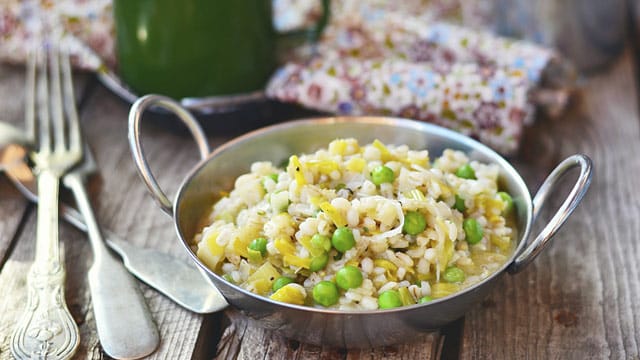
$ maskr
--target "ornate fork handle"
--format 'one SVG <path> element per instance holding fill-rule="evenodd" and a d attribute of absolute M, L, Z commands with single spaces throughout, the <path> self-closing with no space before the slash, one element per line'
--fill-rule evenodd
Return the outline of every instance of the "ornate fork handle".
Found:
<path fill-rule="evenodd" d="M 17 325 L 17 329 L 12 339 L 12 349 L 16 358 L 21 359 L 67 359 L 73 355 L 79 343 L 78 330 L 74 321 L 64 301 L 64 287 L 65 269 L 57 263 L 51 262 L 49 271 L 41 272 L 37 264 L 30 269 L 27 282 L 28 292 L 27 309 Z"/>
<path fill-rule="evenodd" d="M 74 354 L 79 344 L 79 331 L 65 303 L 64 290 L 64 283 L 66 274 L 60 254 L 58 240 L 58 185 L 59 177 L 55 172 L 43 171 L 38 174 L 38 189 L 43 198 L 38 210 L 37 218 L 36 247 L 36 258 L 27 276 L 27 308 L 17 326 L 12 339 L 12 352 L 17 359 L 68 359 Z"/>

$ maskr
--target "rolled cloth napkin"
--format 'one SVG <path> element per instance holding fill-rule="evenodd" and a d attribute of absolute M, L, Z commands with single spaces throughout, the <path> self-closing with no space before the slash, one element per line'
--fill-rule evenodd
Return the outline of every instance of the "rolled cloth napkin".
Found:
<path fill-rule="evenodd" d="M 291 56 L 275 73 L 266 87 L 266 95 L 272 99 L 340 115 L 384 115 L 404 117 L 439 124 L 475 138 L 506 155 L 516 153 L 525 126 L 533 117 L 534 108 L 532 90 L 538 86 L 544 71 L 556 56 L 553 51 L 530 43 L 499 37 L 488 32 L 443 22 L 452 20 L 478 23 L 482 16 L 481 1 L 473 1 L 464 6 L 456 0 L 420 1 L 341 0 L 332 2 L 330 22 L 313 50 L 313 55 Z M 0 7 L 0 61 L 19 62 L 24 60 L 28 43 L 43 29 L 60 31 L 77 45 L 76 65 L 93 71 L 101 66 L 116 67 L 111 0 L 3 0 Z M 284 30 L 315 21 L 320 10 L 318 1 L 274 0 L 275 24 Z M 296 54 L 302 54 L 309 48 L 301 47 Z"/>

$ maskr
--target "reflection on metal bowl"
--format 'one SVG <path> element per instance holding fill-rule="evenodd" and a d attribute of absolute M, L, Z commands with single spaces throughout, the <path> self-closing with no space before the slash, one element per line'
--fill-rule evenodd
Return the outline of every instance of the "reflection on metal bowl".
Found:
<path fill-rule="evenodd" d="M 210 154 L 205 138 L 193 117 L 177 103 L 165 97 L 150 95 L 136 101 L 129 112 L 129 140 L 136 165 L 147 186 L 163 210 L 173 217 L 178 236 L 194 262 L 203 270 L 231 305 L 239 309 L 262 327 L 277 331 L 287 337 L 308 343 L 348 348 L 362 348 L 396 344 L 414 339 L 419 332 L 438 328 L 459 318 L 486 296 L 499 277 L 506 272 L 517 272 L 535 258 L 576 207 L 587 190 L 591 176 L 591 162 L 585 155 L 573 155 L 562 162 L 550 175 L 533 200 L 522 178 L 510 164 L 494 151 L 470 138 L 440 127 L 425 123 L 402 119 L 381 117 L 330 117 L 293 121 L 256 130 L 226 143 Z M 212 194 L 231 189 L 236 177 L 248 171 L 250 164 L 256 161 L 270 161 L 277 163 L 293 154 L 309 153 L 327 145 L 332 139 L 352 137 L 365 144 L 377 139 L 384 143 L 405 144 L 414 149 L 428 149 L 430 153 L 438 155 L 446 148 L 464 151 L 471 159 L 499 165 L 501 184 L 513 197 L 516 210 L 517 244 L 514 252 L 502 267 L 482 281 L 455 294 L 427 303 L 386 310 L 364 311 L 337 311 L 282 303 L 250 292 L 228 282 L 205 266 L 191 249 L 189 243 L 198 230 L 199 219 L 211 208 Z M 185 178 L 178 192 L 175 202 L 170 201 L 161 190 L 150 171 L 141 149 L 138 127 L 143 112 L 150 106 L 159 106 L 177 114 L 195 136 L 203 159 Z M 538 236 L 529 241 L 532 224 L 559 177 L 574 167 L 580 167 L 580 174 L 572 190 L 555 215 Z"/>

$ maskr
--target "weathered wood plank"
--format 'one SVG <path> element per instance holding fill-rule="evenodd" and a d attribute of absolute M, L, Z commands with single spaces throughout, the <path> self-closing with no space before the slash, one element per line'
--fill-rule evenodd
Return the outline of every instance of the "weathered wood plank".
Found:
<path fill-rule="evenodd" d="M 1 274 L 0 272 L 0 287 L 8 296 L 4 296 L 0 297 L 0 309 L 16 309 L 10 312 L 4 311 L 0 322 L 0 359 L 12 359 L 9 346 L 10 341 L 14 325 L 18 320 L 20 315 L 24 308 L 24 301 L 26 301 L 26 297 L 18 294 L 23 294 L 26 290 L 25 281 L 27 280 L 25 275 L 29 268 L 29 262 L 8 261 L 4 266 Z"/>
<path fill-rule="evenodd" d="M 27 209 L 27 203 L 8 183 L 5 179 L 0 179 L 0 268 L 4 260 L 8 257 L 7 253 L 18 229 L 20 222 L 24 215 Z M 22 88 L 24 81 L 21 69 L 13 66 L 0 65 L 0 106 L 1 112 L 0 121 L 8 122 L 14 124 L 18 124 L 22 122 L 23 112 L 23 100 L 24 96 L 23 92 L 16 92 L 16 89 Z"/>
<path fill-rule="evenodd" d="M 0 222 L 0 267 L 8 256 L 8 252 L 14 239 L 15 235 L 19 228 L 21 220 L 27 210 L 27 204 L 22 197 L 9 183 L 6 179 L 0 179 L 0 219 L 2 219 Z"/>
<path fill-rule="evenodd" d="M 636 159 L 640 151 L 638 100 L 630 52 L 612 68 L 589 79 L 574 112 L 561 121 L 545 124 L 537 130 L 542 137 L 551 136 L 560 158 L 579 152 L 589 155 L 594 161 L 594 181 L 584 201 L 547 249 L 520 274 L 505 277 L 485 302 L 467 315 L 461 351 L 462 359 L 569 358 L 574 359 L 597 358 L 638 358 L 640 354 L 640 283 L 637 268 L 640 251 L 637 240 L 640 224 L 640 197 L 637 190 L 640 185 L 640 162 Z M 540 164 L 528 164 L 529 171 L 541 172 L 545 170 Z"/>
<path fill-rule="evenodd" d="M 140 247 L 153 247 L 187 260 L 186 255 L 175 234 L 170 218 L 162 213 L 148 194 L 146 189 L 136 172 L 127 143 L 127 122 L 128 106 L 99 86 L 87 103 L 81 114 L 86 134 L 93 149 L 100 168 L 100 177 L 99 186 L 94 189 L 93 199 L 97 217 L 105 228 L 108 228 L 123 238 Z M 159 327 L 162 341 L 160 347 L 150 358 L 155 359 L 176 359 L 198 357 L 194 352 L 203 317 L 184 310 L 154 290 L 142 285 L 154 319 Z M 197 160 L 197 152 L 190 138 L 177 136 L 163 129 L 146 126 L 144 130 L 145 140 L 145 149 L 152 167 L 158 172 L 158 178 L 169 194 L 175 192 L 183 176 Z"/>
<path fill-rule="evenodd" d="M 13 238 L 14 243 L 0 272 L 0 292 L 5 295 L 0 304 L 0 359 L 11 359 L 9 343 L 14 326 L 24 310 L 26 299 L 26 274 L 33 261 L 35 242 L 35 211 L 26 211 L 27 203 L 5 178 L 1 183 L 3 196 L 0 201 L 0 211 L 7 214 L 0 222 L 3 237 Z M 80 329 L 81 341 L 78 353 L 83 354 L 81 358 L 89 357 L 102 358 L 90 309 L 90 298 L 86 281 L 86 275 L 88 268 L 89 248 L 84 235 L 63 225 L 60 232 L 61 240 L 64 251 L 67 269 L 66 296 L 67 304 Z M 3 109 L 7 109 L 5 120 L 21 128 L 23 122 L 24 94 L 24 77 L 22 67 L 2 66 L 1 71 L 3 77 L 0 87 L 4 92 L 1 98 Z M 76 78 L 76 94 L 81 95 L 81 88 L 88 78 L 80 73 Z M 19 220 L 24 222 L 23 228 L 11 226 Z M 28 210 L 36 209 L 31 206 Z"/>
<path fill-rule="evenodd" d="M 80 113 L 90 143 L 95 150 L 100 172 L 99 181 L 92 186 L 92 196 L 99 221 L 107 228 L 111 228 L 122 237 L 139 246 L 155 247 L 185 258 L 175 236 L 169 218 L 161 214 L 147 194 L 135 171 L 126 143 L 126 118 L 128 106 L 109 94 L 102 87 L 97 89 Z M 62 241 L 66 247 L 67 280 L 66 299 L 81 332 L 81 344 L 75 359 L 100 359 L 106 356 L 100 348 L 95 329 L 86 275 L 92 256 L 85 236 L 64 223 L 61 227 Z M 33 259 L 34 231 L 35 216 L 33 211 L 25 222 L 23 233 L 17 235 L 17 244 L 9 256 L 6 265 L 0 273 L 0 293 L 7 294 L 0 303 L 0 359 L 10 358 L 8 344 L 15 321 L 21 313 L 26 296 L 24 287 L 25 274 Z M 141 287 L 161 334 L 162 341 L 160 347 L 150 358 L 173 359 L 199 357 L 194 351 L 203 318 L 182 309 L 163 296 L 141 283 Z M 180 139 L 163 130 L 153 128 L 149 135 L 149 151 L 160 156 L 150 156 L 152 164 L 163 164 L 162 168 L 170 175 L 161 177 L 170 192 L 176 189 L 181 177 L 176 175 L 185 173 L 189 166 L 197 160 L 188 138 Z M 0 221 L 1 239 L 4 243 L 16 237 L 16 228 L 22 216 L 19 204 L 24 204 L 17 193 L 3 186 L 2 195 L 9 194 L 0 199 L 1 214 L 14 214 L 16 220 L 4 218 Z M 23 79 L 20 75 L 20 70 L 10 69 L 9 74 L 18 74 L 14 82 L 2 82 L 4 88 L 22 89 Z M 16 103 L 10 103 L 21 115 L 23 101 L 17 95 Z M 12 122 L 17 123 L 22 121 L 20 115 Z M 159 151 L 168 147 L 173 150 L 176 145 L 175 151 Z M 86 80 L 86 76 L 78 75 L 79 81 Z M 9 185 L 5 180 L 0 185 Z"/>
<path fill-rule="evenodd" d="M 414 341 L 399 345 L 372 349 L 350 350 L 314 346 L 287 339 L 272 332 L 252 325 L 248 319 L 237 311 L 232 309 L 225 312 L 225 318 L 223 323 L 224 331 L 218 344 L 216 359 L 232 359 L 245 360 L 262 358 L 267 359 L 370 359 L 434 359 L 439 348 L 439 333 L 421 334 L 418 342 Z"/>
<path fill-rule="evenodd" d="M 596 177 L 584 202 L 547 250 L 521 274 L 504 277 L 490 297 L 469 313 L 464 323 L 464 336 L 460 353 L 462 358 L 637 358 L 640 354 L 640 277 L 635 265 L 640 257 L 640 247 L 635 239 L 640 227 L 640 200 L 636 190 L 640 184 L 640 164 L 637 160 L 639 127 L 638 105 L 630 57 L 628 53 L 624 59 L 608 72 L 590 79 L 574 114 L 561 121 L 536 124 L 527 146 L 534 146 L 514 160 L 532 189 L 537 188 L 552 163 L 571 153 L 584 152 L 594 159 Z M 187 259 L 177 240 L 170 220 L 157 208 L 136 174 L 126 141 L 126 121 L 128 106 L 98 87 L 81 114 L 101 170 L 101 185 L 94 188 L 93 197 L 99 220 L 108 228 L 139 246 L 154 247 Z M 349 358 L 435 358 L 440 350 L 442 336 L 434 333 L 423 343 L 348 352 L 299 344 L 249 325 L 247 320 L 232 310 L 220 315 L 204 318 L 184 311 L 151 289 L 141 285 L 162 334 L 162 346 L 151 358 L 203 358 L 215 344 L 216 334 L 207 345 L 208 333 L 222 319 L 216 359 L 284 358 Z M 8 260 L 0 272 L 0 358 L 9 360 L 8 343 L 13 325 L 24 303 L 24 277 L 33 256 L 35 218 L 32 212 L 25 215 L 26 204 L 6 181 L 0 181 L 0 252 L 11 249 Z M 97 359 L 103 358 L 95 332 L 86 279 L 91 254 L 84 235 L 63 224 L 62 231 L 68 271 L 67 301 L 81 329 L 82 343 L 78 358 Z M 144 126 L 145 148 L 153 168 L 169 194 L 174 193 L 182 178 L 196 160 L 195 146 L 189 138 L 152 126 Z M 0 104 L 9 121 L 19 124 L 22 110 L 22 81 L 21 70 L 0 68 Z M 7 246 L 15 238 L 15 247 Z"/>
<path fill-rule="evenodd" d="M 64 248 L 65 263 L 67 271 L 65 294 L 67 304 L 80 330 L 81 343 L 78 352 L 80 354 L 93 354 L 97 358 L 101 358 L 93 317 L 90 308 L 90 298 L 86 276 L 90 262 L 88 260 L 89 244 L 79 232 L 64 225 L 60 230 L 60 237 L 61 243 Z M 35 249 L 35 212 L 31 212 L 19 239 L 9 259 L 0 273 L 0 284 L 3 294 L 7 294 L 0 303 L 0 331 L 1 335 L 0 354 L 0 359 L 12 359 L 9 348 L 9 341 L 15 324 L 23 313 L 26 300 L 26 275 L 33 261 L 33 256 Z M 85 358 L 89 355 L 83 355 L 75 358 Z"/>

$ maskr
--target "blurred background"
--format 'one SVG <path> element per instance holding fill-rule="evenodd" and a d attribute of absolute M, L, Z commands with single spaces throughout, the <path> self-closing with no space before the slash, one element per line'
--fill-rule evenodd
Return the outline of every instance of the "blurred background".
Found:
<path fill-rule="evenodd" d="M 216 98 L 210 108 L 190 107 L 194 102 L 182 102 L 194 111 L 207 131 L 236 134 L 264 125 L 289 119 L 322 114 L 355 115 L 389 115 L 413 118 L 450 127 L 481 140 L 506 154 L 513 153 L 518 147 L 523 128 L 539 116 L 558 118 L 567 110 L 572 98 L 578 93 L 584 77 L 605 70 L 626 50 L 638 53 L 640 28 L 640 0 L 568 0 L 564 1 L 490 0 L 407 0 L 400 2 L 373 0 L 346 0 L 329 2 L 331 10 L 327 24 L 318 41 L 280 54 L 281 66 L 266 85 L 264 94 L 241 94 L 240 99 Z M 73 39 L 77 46 L 76 66 L 95 72 L 99 81 L 128 103 L 140 95 L 119 77 L 112 0 L 69 0 L 53 2 L 48 0 L 3 0 L 0 4 L 0 61 L 19 64 L 24 60 L 27 44 L 42 30 L 54 29 Z M 300 31 L 323 18 L 323 9 L 321 0 L 272 0 L 274 24 L 278 31 Z M 156 122 L 161 125 L 174 123 L 160 116 Z M 481 98 L 479 102 L 459 100 L 475 96 Z M 468 78 L 478 75 L 483 81 L 472 83 Z M 423 84 L 436 77 L 433 89 Z M 412 94 L 402 93 L 409 87 Z"/>

